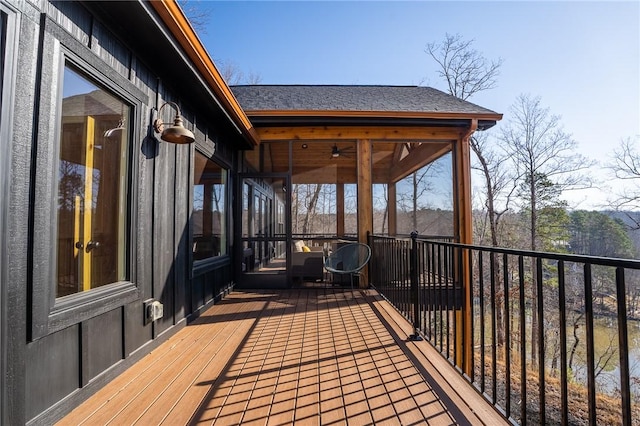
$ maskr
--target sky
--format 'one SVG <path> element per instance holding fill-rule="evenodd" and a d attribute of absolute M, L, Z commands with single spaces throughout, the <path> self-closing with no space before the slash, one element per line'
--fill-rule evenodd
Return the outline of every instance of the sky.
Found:
<path fill-rule="evenodd" d="M 582 1 L 497 1 L 410 1 L 320 1 L 200 1 L 190 0 L 190 4 L 209 10 L 209 26 L 198 34 L 216 65 L 231 64 L 246 75 L 252 73 L 260 76 L 260 84 L 322 84 L 425 85 L 446 91 L 446 86 L 437 74 L 437 64 L 424 52 L 428 43 L 442 41 L 446 34 L 458 34 L 473 41 L 473 47 L 487 58 L 504 60 L 496 88 L 476 94 L 469 101 L 503 114 L 504 118 L 492 131 L 497 132 L 509 121 L 509 108 L 521 93 L 540 98 L 542 106 L 559 116 L 564 131 L 571 134 L 578 144 L 580 153 L 603 164 L 610 160 L 613 150 L 622 139 L 633 138 L 640 144 L 640 2 Z M 572 208 L 598 209 L 606 202 L 607 196 L 621 186 L 598 166 L 588 172 L 601 183 L 599 188 L 564 195 Z"/>

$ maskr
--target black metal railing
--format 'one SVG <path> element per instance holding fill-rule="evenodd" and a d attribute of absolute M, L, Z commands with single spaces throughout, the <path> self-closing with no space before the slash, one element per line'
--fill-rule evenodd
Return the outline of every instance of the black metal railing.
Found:
<path fill-rule="evenodd" d="M 519 424 L 640 424 L 640 261 L 482 247 L 420 238 L 401 238 L 371 236 L 372 260 L 369 265 L 372 285 L 415 326 L 415 336 L 425 337 L 499 411 L 512 422 Z"/>

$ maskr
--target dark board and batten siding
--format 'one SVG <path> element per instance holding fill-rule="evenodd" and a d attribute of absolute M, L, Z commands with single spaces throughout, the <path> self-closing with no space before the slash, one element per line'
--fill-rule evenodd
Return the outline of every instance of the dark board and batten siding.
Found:
<path fill-rule="evenodd" d="M 7 335 L 4 339 L 5 368 L 2 407 L 0 407 L 3 424 L 19 424 L 25 420 L 25 378 L 26 354 L 25 337 L 27 333 L 27 278 L 30 267 L 28 256 L 29 224 L 29 192 L 31 152 L 31 143 L 34 138 L 33 108 L 34 88 L 36 84 L 36 71 L 34 55 L 17 55 L 19 51 L 37 52 L 39 43 L 37 27 L 32 22 L 38 19 L 38 13 L 30 13 L 27 17 L 18 10 L 9 12 L 14 26 L 18 29 L 15 43 L 7 46 L 7 57 L 15 57 L 15 64 L 4 64 L 13 66 L 13 70 L 5 68 L 4 73 L 12 72 L 16 74 L 10 108 L 6 108 L 4 95 L 11 90 L 11 86 L 3 86 L 2 122 L 3 128 L 7 125 L 4 114 L 7 109 L 13 111 L 10 130 L 6 139 L 2 137 L 3 148 L 10 152 L 10 163 L 5 171 L 8 181 L 6 196 L 1 199 L 6 215 L 6 223 L 4 247 L 12 247 L 7 253 L 2 268 L 7 277 L 0 282 L 4 299 L 1 307 L 4 311 L 2 317 L 2 326 Z M 3 12 L 12 5 L 2 2 Z"/>
<path fill-rule="evenodd" d="M 231 258 L 219 259 L 192 269 L 190 223 L 192 200 L 192 164 L 195 148 L 211 155 L 213 142 L 217 143 L 216 155 L 227 165 L 234 164 L 236 153 L 225 129 L 228 124 L 208 122 L 210 105 L 189 104 L 189 93 L 174 91 L 163 70 L 149 64 L 148 53 L 131 50 L 126 35 L 92 12 L 94 7 L 75 2 L 17 2 L 11 2 L 19 28 L 16 47 L 8 46 L 16 58 L 7 72 L 20 70 L 14 87 L 3 89 L 3 94 L 13 92 L 11 131 L 6 130 L 6 120 L 3 114 L 2 149 L 11 153 L 2 160 L 0 191 L 3 247 L 12 247 L 10 252 L 0 251 L 2 283 L 0 302 L 3 323 L 0 332 L 2 343 L 3 388 L 0 424 L 48 424 L 53 422 L 137 360 L 225 291 L 233 281 Z M 133 106 L 131 166 L 129 275 L 132 283 L 118 293 L 88 302 L 86 306 L 73 305 L 66 309 L 57 309 L 54 288 L 56 277 L 56 207 L 60 70 L 66 56 L 89 75 L 115 92 Z M 180 101 L 186 126 L 194 129 L 198 143 L 190 146 L 177 146 L 156 141 L 151 135 L 150 124 L 156 108 L 167 100 Z M 143 301 L 151 297 L 164 303 L 164 317 L 155 323 L 144 324 Z M 132 13 L 140 13 L 140 19 L 148 21 L 153 13 L 148 5 L 131 3 Z M 184 71 L 191 67 L 174 64 L 172 74 Z M 199 93 L 193 98 L 201 100 L 203 94 Z"/>

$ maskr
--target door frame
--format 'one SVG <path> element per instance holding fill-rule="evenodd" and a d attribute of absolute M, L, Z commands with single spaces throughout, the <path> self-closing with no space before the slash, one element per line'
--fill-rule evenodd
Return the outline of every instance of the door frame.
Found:
<path fill-rule="evenodd" d="M 235 210 L 239 219 L 234 221 L 234 247 L 236 286 L 243 288 L 283 288 L 290 287 L 292 282 L 291 269 L 291 179 L 290 173 L 270 173 L 249 172 L 238 174 L 238 183 L 236 187 Z M 256 187 L 255 183 L 267 179 L 281 179 L 285 182 L 283 186 L 284 200 L 284 231 L 282 236 L 278 236 L 272 231 L 268 237 L 243 237 L 243 217 L 244 189 L 246 181 L 252 181 L 251 188 Z M 242 266 L 244 258 L 244 242 L 253 239 L 285 243 L 285 273 L 265 273 L 244 271 Z M 255 213 L 254 199 L 255 199 L 253 190 L 248 194 L 249 202 L 249 220 L 253 220 Z M 276 203 L 271 203 L 270 217 L 273 219 L 276 208 Z M 270 225 L 274 223 L 272 219 Z"/>
<path fill-rule="evenodd" d="M 10 305 L 8 300 L 11 293 L 19 294 L 19 280 L 10 279 L 9 270 L 10 257 L 7 249 L 10 245 L 10 225 L 18 222 L 10 220 L 11 206 L 9 200 L 13 166 L 13 125 L 15 105 L 15 90 L 17 77 L 18 43 L 21 17 L 16 5 L 0 0 L 0 43 L 4 43 L 0 47 L 0 150 L 1 154 L 0 159 L 0 424 L 8 424 L 21 421 L 24 404 L 20 402 L 24 396 L 23 390 L 18 386 L 24 377 L 23 369 L 25 350 L 23 344 L 26 325 L 21 323 L 25 313 L 10 312 L 10 309 L 25 309 L 20 304 L 20 297 L 14 305 Z M 14 321 L 9 325 L 10 317 Z"/>

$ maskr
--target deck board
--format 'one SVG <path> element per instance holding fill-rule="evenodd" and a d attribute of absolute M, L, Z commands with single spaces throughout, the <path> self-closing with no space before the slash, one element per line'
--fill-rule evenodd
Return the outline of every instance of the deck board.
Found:
<path fill-rule="evenodd" d="M 300 289 L 284 291 L 234 292 L 177 333 L 62 419 L 60 425 L 100 424 L 179 425 L 269 425 L 426 424 L 506 424 L 484 400 L 465 382 L 466 389 L 459 389 L 463 380 L 443 359 L 433 361 L 426 342 L 405 342 L 411 326 L 373 292 L 345 291 L 338 289 Z"/>

